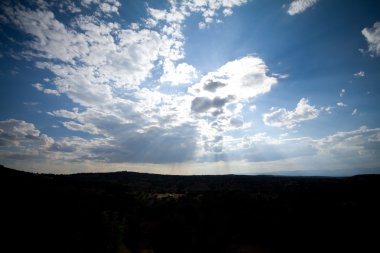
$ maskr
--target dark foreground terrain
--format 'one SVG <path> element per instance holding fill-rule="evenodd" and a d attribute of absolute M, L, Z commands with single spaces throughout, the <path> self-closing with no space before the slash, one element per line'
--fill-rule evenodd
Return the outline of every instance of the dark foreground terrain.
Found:
<path fill-rule="evenodd" d="M 98 174 L 80 174 L 67 176 L 32 174 L 0 167 L 1 195 L 1 237 L 0 252 L 71 252 L 168 253 L 229 252 L 233 253 L 310 252 L 380 252 L 380 175 L 367 175 L 344 178 L 258 176 L 165 176 L 125 172 Z"/>

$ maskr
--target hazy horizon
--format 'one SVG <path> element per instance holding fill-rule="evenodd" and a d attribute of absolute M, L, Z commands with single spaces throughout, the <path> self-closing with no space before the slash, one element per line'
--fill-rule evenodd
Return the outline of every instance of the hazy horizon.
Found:
<path fill-rule="evenodd" d="M 0 145 L 0 163 L 7 167 L 34 172 L 62 174 L 127 170 L 139 172 L 188 175 L 197 174 L 269 174 L 294 173 L 298 175 L 344 175 L 365 174 L 370 171 L 380 174 L 380 1 L 296 0 L 269 1 L 257 0 L 145 0 L 114 0 L 54 1 L 40 0 L 36 1 L 3 1 L 0 5 L 0 80 L 1 84 Z"/>

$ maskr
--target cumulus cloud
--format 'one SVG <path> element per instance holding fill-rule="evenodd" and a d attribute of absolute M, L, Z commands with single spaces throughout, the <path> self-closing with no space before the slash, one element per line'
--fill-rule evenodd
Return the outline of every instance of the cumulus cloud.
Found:
<path fill-rule="evenodd" d="M 342 102 L 338 102 L 337 105 L 337 106 L 342 107 L 347 107 L 347 104 L 346 104 Z"/>
<path fill-rule="evenodd" d="M 0 121 L 0 153 L 8 153 L 16 149 L 15 154 L 20 154 L 21 151 L 26 152 L 32 153 L 39 150 L 40 148 L 44 148 L 50 146 L 54 141 L 53 139 L 44 134 L 41 134 L 39 130 L 31 123 L 26 122 L 22 120 L 10 119 L 6 120 Z M 21 150 L 19 152 L 17 150 Z"/>
<path fill-rule="evenodd" d="M 164 69 L 164 73 L 163 74 L 160 78 L 160 82 L 164 83 L 166 82 L 172 84 L 172 85 L 185 84 L 191 83 L 196 77 L 197 79 L 197 72 L 195 68 L 193 66 L 186 63 L 181 63 L 176 66 L 174 66 L 173 62 L 169 61 L 165 61 L 163 69 Z"/>
<path fill-rule="evenodd" d="M 373 26 L 373 27 L 368 28 L 364 28 L 362 31 L 362 35 L 364 36 L 367 41 L 368 45 L 368 51 L 373 57 L 378 56 L 380 56 L 380 22 L 375 22 Z"/>
<path fill-rule="evenodd" d="M 197 120 L 201 134 L 201 138 L 200 145 L 205 153 L 216 152 L 222 153 L 224 145 L 220 145 L 220 140 L 216 137 L 233 130 L 238 129 L 246 129 L 251 127 L 251 123 L 245 121 L 243 113 L 243 107 L 248 106 L 249 101 L 254 98 L 263 94 L 268 93 L 277 82 L 277 78 L 270 74 L 268 68 L 262 59 L 251 55 L 228 62 L 219 68 L 202 76 L 199 82 L 189 87 L 188 92 L 195 97 L 192 99 L 191 108 Z"/>
<path fill-rule="evenodd" d="M 296 107 L 293 111 L 289 111 L 284 108 L 281 108 L 268 113 L 263 113 L 263 121 L 266 125 L 274 127 L 281 127 L 292 128 L 296 126 L 300 122 L 314 119 L 319 116 L 319 110 L 314 106 L 310 105 L 308 100 L 306 98 L 302 98 L 298 103 Z"/>
<path fill-rule="evenodd" d="M 24 41 L 25 49 L 21 55 L 29 60 L 33 59 L 37 68 L 50 71 L 54 76 L 48 80 L 57 87 L 56 94 L 63 94 L 82 109 L 66 110 L 62 109 L 49 112 L 52 117 L 63 118 L 62 126 L 74 132 L 85 132 L 95 136 L 86 138 L 73 138 L 57 139 L 47 152 L 52 152 L 63 159 L 69 159 L 79 161 L 92 160 L 157 163 L 164 162 L 182 162 L 192 159 L 197 142 L 198 130 L 190 116 L 192 95 L 165 94 L 156 89 L 147 88 L 144 83 L 151 75 L 153 68 L 162 68 L 163 73 L 161 81 L 172 84 L 190 83 L 197 75 L 195 68 L 187 63 L 176 63 L 184 57 L 183 48 L 182 21 L 186 16 L 176 7 L 176 3 L 171 2 L 172 8 L 168 10 L 148 10 L 151 19 L 161 22 L 162 26 L 150 29 L 141 24 L 125 28 L 118 24 L 105 19 L 101 15 L 89 16 L 85 14 L 78 15 L 65 24 L 60 21 L 47 3 L 45 7 L 38 6 L 33 8 L 33 3 L 28 8 L 19 4 L 4 7 L 7 20 L 23 32 L 30 35 L 31 40 Z M 85 8 L 98 8 L 109 14 L 116 13 L 117 1 L 85 1 L 80 4 Z M 52 92 L 39 83 L 33 86 L 44 94 Z M 160 154 L 156 148 L 166 142 L 167 146 Z"/>
<path fill-rule="evenodd" d="M 106 23 L 94 17 L 86 16 L 80 16 L 74 20 L 72 27 L 67 26 L 57 20 L 53 12 L 46 10 L 32 10 L 17 4 L 15 7 L 7 7 L 5 12 L 9 20 L 18 26 L 20 30 L 32 36 L 33 40 L 27 42 L 29 47 L 34 51 L 25 51 L 24 55 L 29 57 L 34 56 L 49 60 L 59 60 L 72 66 L 59 64 L 59 70 L 68 72 L 65 68 L 74 68 L 80 72 L 96 71 L 96 77 L 99 79 L 111 79 L 113 85 L 117 87 L 138 85 L 148 77 L 153 66 L 153 62 L 157 60 L 159 56 L 169 54 L 159 33 L 152 31 L 143 29 L 138 31 L 126 29 L 122 29 L 119 24 L 113 23 Z M 45 64 L 44 66 L 50 70 L 54 71 L 53 67 L 58 64 Z M 78 28 L 82 32 L 77 32 Z"/>
<path fill-rule="evenodd" d="M 269 161 L 315 153 L 310 139 L 284 140 L 280 143 L 265 136 L 243 139 L 242 146 L 228 134 L 237 129 L 245 129 L 251 126 L 244 114 L 244 110 L 256 111 L 256 106 L 250 106 L 255 98 L 269 92 L 283 76 L 270 72 L 263 59 L 251 55 L 227 62 L 219 68 L 200 77 L 195 67 L 185 62 L 183 26 L 185 19 L 195 12 L 201 13 L 204 28 L 217 21 L 221 15 L 232 15 L 232 9 L 248 1 L 243 0 L 193 1 L 170 1 L 169 9 L 161 10 L 147 7 L 148 14 L 143 23 L 124 26 L 100 15 L 88 16 L 74 8 L 93 8 L 109 15 L 117 14 L 118 1 L 88 1 L 72 5 L 73 18 L 65 24 L 49 7 L 35 8 L 18 5 L 5 7 L 6 20 L 31 37 L 22 43 L 27 47 L 20 54 L 24 59 L 33 60 L 38 68 L 50 71 L 52 76 L 48 82 L 55 86 L 57 94 L 66 95 L 78 108 L 55 110 L 47 113 L 76 135 L 79 131 L 91 134 L 87 138 L 76 137 L 52 138 L 40 133 L 33 124 L 20 121 L 1 125 L 1 144 L 16 147 L 37 147 L 38 153 L 50 159 L 80 162 L 87 161 L 100 161 L 110 163 L 176 163 L 192 161 L 217 154 L 231 154 L 230 159 L 252 161 Z M 293 111 L 282 109 L 268 113 L 266 125 L 291 128 L 303 121 L 318 117 L 319 111 L 302 98 Z M 174 85 L 196 83 L 190 86 L 187 93 L 166 91 L 174 88 L 164 86 L 153 88 L 149 78 L 158 73 L 159 82 Z M 30 129 L 23 134 L 5 128 L 6 124 L 12 124 L 20 129 Z M 43 84 L 34 84 L 35 88 L 41 92 L 50 93 Z M 298 146 L 293 151 L 285 145 Z M 273 156 L 265 155 L 273 149 Z"/>
<path fill-rule="evenodd" d="M 298 14 L 299 14 L 305 11 L 309 8 L 311 7 L 319 1 L 317 0 L 293 0 L 289 7 L 287 11 L 288 14 L 292 16 Z"/>
<path fill-rule="evenodd" d="M 242 58 L 228 62 L 214 72 L 210 72 L 201 78 L 200 82 L 189 88 L 189 92 L 195 95 L 214 96 L 221 96 L 225 97 L 229 96 L 233 96 L 239 99 L 249 99 L 269 92 L 274 85 L 277 84 L 277 79 L 269 74 L 268 73 L 268 68 L 261 58 L 253 56 L 247 56 Z"/>

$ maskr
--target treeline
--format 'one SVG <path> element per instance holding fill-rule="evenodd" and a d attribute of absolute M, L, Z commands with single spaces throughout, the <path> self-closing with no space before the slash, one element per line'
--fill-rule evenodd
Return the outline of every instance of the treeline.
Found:
<path fill-rule="evenodd" d="M 243 176 L 166 176 L 126 172 L 70 175 L 65 176 L 25 173 L 1 167 L 0 173 L 2 208 L 1 225 L 3 242 L 0 246 L 2 252 L 145 252 L 169 253 L 174 252 L 325 252 L 376 252 L 379 248 L 377 230 L 380 224 L 379 190 L 380 186 L 380 177 L 375 175 L 359 176 L 344 178 L 307 177 Z"/>

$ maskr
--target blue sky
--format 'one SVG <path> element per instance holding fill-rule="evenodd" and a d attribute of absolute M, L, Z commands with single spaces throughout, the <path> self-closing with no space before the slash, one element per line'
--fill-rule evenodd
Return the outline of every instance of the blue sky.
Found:
<path fill-rule="evenodd" d="M 253 0 L 119 1 L 115 0 L 51 1 L 34 1 L 3 1 L 0 5 L 0 50 L 0 162 L 7 166 L 28 171 L 59 173 L 126 170 L 170 174 L 223 174 L 228 173 L 261 174 L 294 171 L 310 174 L 327 175 L 337 171 L 342 174 L 360 174 L 380 168 L 380 85 L 380 1 L 293 0 L 273 1 Z"/>

